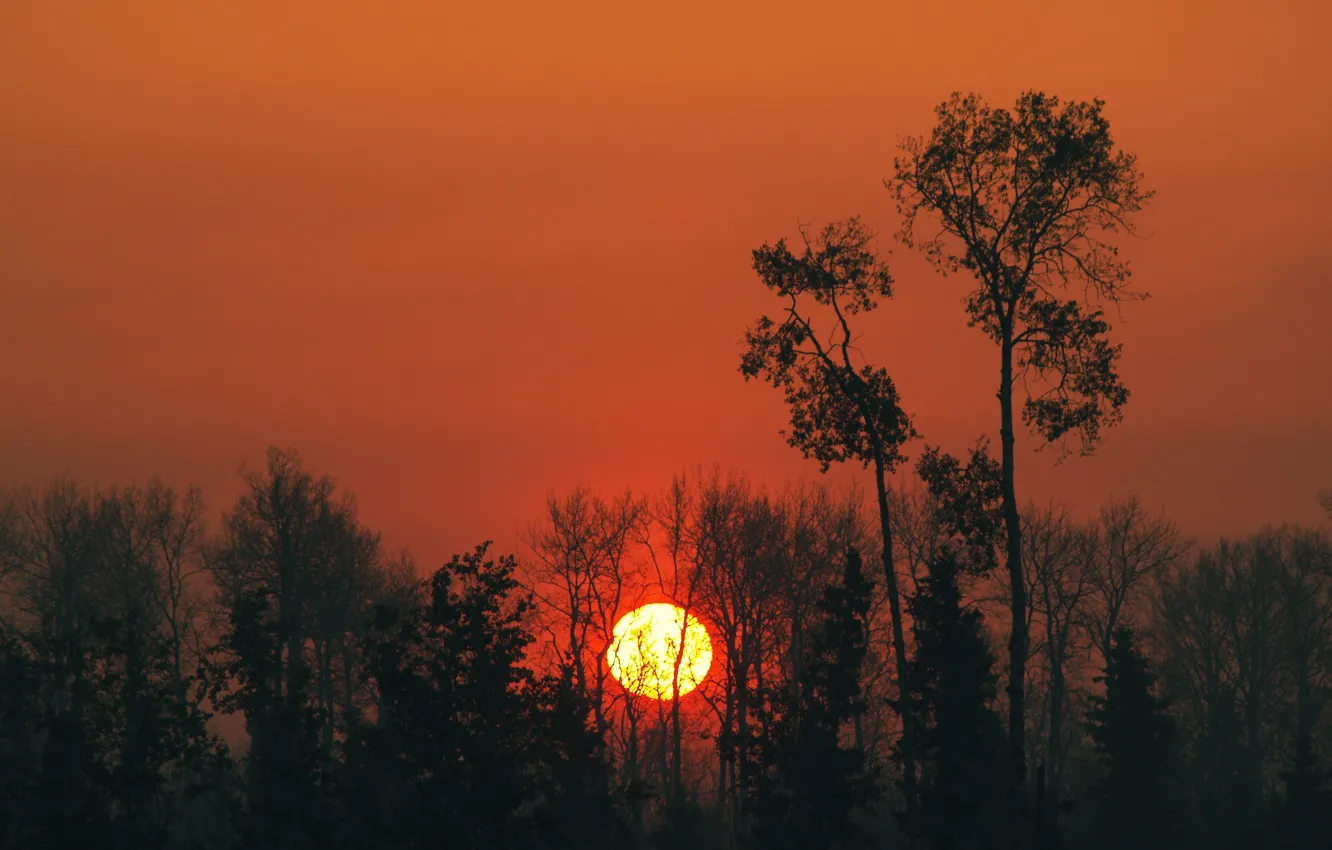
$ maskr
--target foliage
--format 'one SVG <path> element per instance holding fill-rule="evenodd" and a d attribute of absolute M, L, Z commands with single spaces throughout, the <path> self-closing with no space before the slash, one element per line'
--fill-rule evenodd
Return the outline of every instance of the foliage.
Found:
<path fill-rule="evenodd" d="M 1089 297 L 1113 302 L 1137 296 L 1126 288 L 1131 272 L 1109 235 L 1133 231 L 1132 218 L 1152 196 L 1142 189 L 1136 157 L 1116 148 L 1100 100 L 1064 102 L 1041 92 L 1026 92 L 1011 110 L 991 107 L 978 96 L 956 94 L 936 109 L 938 121 L 930 136 L 906 138 L 890 184 L 904 220 L 901 236 L 905 243 L 920 248 L 944 274 L 964 270 L 977 281 L 966 302 L 969 319 L 995 341 L 1019 351 L 1018 369 L 1040 388 L 1027 398 L 1022 418 L 1048 442 L 1075 433 L 1086 451 L 1094 447 L 1103 424 L 1116 422 L 1128 395 L 1116 371 L 1121 349 L 1105 340 L 1109 327 L 1102 312 L 1060 296 L 1068 287 L 1081 287 Z M 937 217 L 940 229 L 921 227 L 924 213 Z"/>
<path fill-rule="evenodd" d="M 875 793 L 874 772 L 861 745 L 844 746 L 845 731 L 867 710 L 860 679 L 868 638 L 868 616 L 872 585 L 864 576 L 858 552 L 849 550 L 842 584 L 826 588 L 820 607 L 823 618 L 812 639 L 801 682 L 770 690 L 760 711 L 759 732 L 750 750 L 756 763 L 755 847 L 798 850 L 858 847 L 867 840 L 856 820 Z"/>
<path fill-rule="evenodd" d="M 425 582 L 404 583 L 401 565 L 378 560 L 346 499 L 279 453 L 206 542 L 194 491 L 180 499 L 160 484 L 95 491 L 65 483 L 0 499 L 0 848 L 304 848 L 532 846 L 539 849 L 891 846 L 880 821 L 898 814 L 905 837 L 924 847 L 990 847 L 1014 842 L 1001 809 L 1009 766 L 996 706 L 996 676 L 980 610 L 994 592 L 982 553 L 996 549 L 995 466 L 981 445 L 964 461 L 928 449 L 920 466 L 930 490 L 913 550 L 927 572 L 910 604 L 915 647 L 905 694 L 919 710 L 897 726 L 888 712 L 890 658 L 875 646 L 884 614 L 852 547 L 875 544 L 860 503 L 815 490 L 770 495 L 732 477 L 683 490 L 673 525 L 631 503 L 558 528 L 579 531 L 542 550 L 573 579 L 629 577 L 659 526 L 673 533 L 675 568 L 713 634 L 717 661 L 679 728 L 665 703 L 622 726 L 625 695 L 596 685 L 597 622 L 614 617 L 611 597 L 581 609 L 591 640 L 578 639 L 585 677 L 571 663 L 551 666 L 538 641 L 557 620 L 539 617 L 516 559 L 492 556 L 487 545 L 452 560 Z M 1076 806 L 1061 822 L 1047 817 L 1035 846 L 1325 847 L 1332 688 L 1332 543 L 1325 528 L 1275 528 L 1205 549 L 1192 558 L 1173 524 L 1128 498 L 1078 522 L 1056 507 L 1023 515 L 1023 566 L 1036 593 L 1026 613 L 1034 627 L 1032 726 L 1054 800 Z M 910 730 L 919 739 L 920 804 L 912 810 L 880 778 L 892 737 Z M 245 719 L 249 749 L 231 755 L 207 727 L 214 711 Z M 1103 693 L 1088 693 L 1078 660 L 1093 658 L 1110 629 Z M 213 578 L 213 606 L 190 577 Z"/>
<path fill-rule="evenodd" d="M 746 379 L 761 378 L 784 392 L 791 416 L 790 445 L 820 463 L 825 472 L 833 463 L 855 461 L 867 466 L 880 462 L 890 469 L 901 459 L 900 445 L 915 435 L 908 415 L 901 409 L 895 384 L 884 368 L 855 364 L 855 342 L 849 318 L 876 309 L 879 299 L 892 297 L 892 277 L 868 246 L 873 236 L 856 218 L 827 225 L 812 244 L 806 237 L 804 252 L 797 257 L 782 240 L 753 251 L 753 267 L 768 288 L 788 302 L 780 322 L 765 315 L 745 335 L 746 348 L 740 368 Z M 826 343 L 813 315 L 802 308 L 802 297 L 833 312 L 832 341 Z"/>
<path fill-rule="evenodd" d="M 925 484 L 941 522 L 954 538 L 955 557 L 967 572 L 977 575 L 987 573 L 996 566 L 997 552 L 1003 541 L 1004 530 L 999 507 L 1002 497 L 1001 473 L 998 465 L 988 454 L 988 440 L 982 439 L 975 445 L 966 464 L 935 447 L 926 447 L 917 463 L 917 473 Z"/>
<path fill-rule="evenodd" d="M 995 847 L 1001 835 L 999 817 L 1004 766 L 1002 725 L 994 710 L 997 676 L 992 669 L 994 661 L 983 632 L 983 618 L 979 611 L 964 606 L 957 582 L 960 567 L 952 552 L 943 552 L 931 563 L 922 590 L 911 602 L 916 651 L 911 666 L 910 686 L 918 704 L 922 761 L 920 813 L 904 826 L 924 847 L 955 850 Z"/>
<path fill-rule="evenodd" d="M 1130 629 L 1122 627 L 1116 631 L 1104 674 L 1096 680 L 1104 684 L 1105 695 L 1093 697 L 1093 707 L 1089 714 L 1089 729 L 1100 762 L 1101 776 L 1094 789 L 1099 809 L 1098 843 L 1105 848 L 1136 847 L 1176 847 L 1180 809 L 1174 800 L 1178 745 L 1176 726 L 1168 713 L 1168 703 L 1155 694 L 1155 678 Z"/>

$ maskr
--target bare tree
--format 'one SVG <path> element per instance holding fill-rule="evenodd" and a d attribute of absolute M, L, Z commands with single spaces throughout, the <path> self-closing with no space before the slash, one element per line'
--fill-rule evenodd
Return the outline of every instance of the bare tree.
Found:
<path fill-rule="evenodd" d="M 270 448 L 264 470 L 243 472 L 244 490 L 233 510 L 224 516 L 222 535 L 209 550 L 208 565 L 229 621 L 227 645 L 230 677 L 237 683 L 227 707 L 244 710 L 258 765 L 271 758 L 296 759 L 293 723 L 309 711 L 319 718 L 319 758 L 329 764 L 337 734 L 359 721 L 355 698 L 356 636 L 367 624 L 367 615 L 385 581 L 377 536 L 359 525 L 354 500 L 327 477 L 316 478 L 304 468 L 298 453 Z"/>
<path fill-rule="evenodd" d="M 1151 579 L 1162 575 L 1179 562 L 1193 544 L 1181 534 L 1175 523 L 1164 516 L 1148 514 L 1135 496 L 1123 501 L 1112 501 L 1102 508 L 1093 530 L 1093 556 L 1090 561 L 1092 590 L 1097 604 L 1087 609 L 1088 627 L 1094 637 L 1103 667 L 1110 650 L 1114 631 L 1120 625 L 1136 626 L 1132 619 L 1142 594 L 1149 588 Z"/>
<path fill-rule="evenodd" d="M 1223 733 L 1233 710 L 1240 724 L 1234 732 L 1245 762 L 1240 766 L 1250 785 L 1253 805 L 1259 806 L 1262 753 L 1269 752 L 1273 730 L 1272 707 L 1277 695 L 1283 659 L 1280 638 L 1283 629 L 1282 590 L 1275 560 L 1259 556 L 1259 541 L 1253 539 L 1236 542 L 1222 541 L 1213 550 L 1201 552 L 1194 566 L 1163 582 L 1161 636 L 1172 666 L 1181 673 L 1182 692 L 1188 695 L 1200 734 L 1214 738 Z"/>
<path fill-rule="evenodd" d="M 1286 686 L 1286 701 L 1293 708 L 1292 761 L 1298 766 L 1302 760 L 1312 758 L 1315 752 L 1315 732 L 1332 695 L 1332 540 L 1325 531 L 1294 528 L 1284 528 L 1257 536 L 1253 542 L 1255 559 L 1268 562 L 1280 588 L 1280 654 Z"/>
<path fill-rule="evenodd" d="M 899 551 L 897 562 L 904 564 L 911 581 L 914 595 L 928 566 L 945 548 L 950 540 L 951 534 L 938 509 L 936 502 L 924 488 L 903 482 L 889 491 L 889 503 L 895 543 Z"/>
<path fill-rule="evenodd" d="M 202 692 L 191 697 L 187 692 L 187 669 L 199 670 L 204 651 L 204 583 L 206 572 L 203 560 L 204 510 L 201 491 L 192 485 L 181 497 L 158 481 L 150 482 L 146 496 L 146 507 L 153 520 L 150 530 L 152 545 L 159 563 L 159 574 L 154 601 L 169 633 L 172 659 L 173 690 L 180 706 L 203 699 Z"/>
<path fill-rule="evenodd" d="M 533 592 L 542 603 L 543 627 L 547 632 L 558 664 L 572 670 L 576 687 L 591 703 L 600 737 L 610 730 L 608 679 L 606 648 L 611 646 L 613 626 L 626 603 L 640 599 L 644 580 L 639 566 L 633 559 L 633 551 L 643 537 L 647 516 L 646 501 L 628 492 L 609 502 L 581 486 L 561 497 L 549 496 L 543 521 L 529 530 L 525 539 L 532 556 L 528 573 Z"/>
<path fill-rule="evenodd" d="M 699 492 L 684 476 L 676 476 L 666 491 L 657 501 L 651 515 L 665 538 L 660 553 L 649 537 L 645 540 L 658 587 L 669 600 L 684 611 L 679 639 L 675 642 L 676 652 L 671 685 L 672 699 L 657 702 L 658 720 L 661 733 L 658 760 L 664 787 L 668 817 L 677 814 L 684 802 L 684 784 L 683 719 L 681 709 L 679 674 L 686 646 L 686 631 L 695 608 L 703 556 L 699 549 L 708 545 L 698 526 Z"/>
<path fill-rule="evenodd" d="M 1044 786 L 1053 804 L 1037 812 L 1042 816 L 1050 818 L 1047 829 L 1057 830 L 1058 801 L 1064 787 L 1063 768 L 1071 740 L 1064 722 L 1068 705 L 1070 666 L 1075 662 L 1080 635 L 1079 622 L 1094 586 L 1088 563 L 1091 554 L 1088 537 L 1069 516 L 1066 508 L 1051 505 L 1041 510 L 1031 506 L 1024 514 L 1023 561 L 1032 591 L 1034 620 L 1039 630 L 1039 636 L 1032 649 L 1043 656 L 1049 685 L 1044 700 L 1045 726 L 1042 761 L 1044 768 Z"/>

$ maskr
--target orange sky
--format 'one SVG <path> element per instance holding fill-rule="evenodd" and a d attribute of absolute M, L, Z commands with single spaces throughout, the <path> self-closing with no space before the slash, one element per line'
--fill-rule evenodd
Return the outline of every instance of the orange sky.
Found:
<path fill-rule="evenodd" d="M 768 302 L 748 266 L 750 248 L 793 232 L 798 221 L 861 214 L 891 242 L 893 207 L 883 186 L 898 135 L 928 132 L 932 106 L 958 88 L 1006 102 L 1029 86 L 1072 98 L 1103 97 L 1119 142 L 1137 154 L 1158 197 L 1142 224 L 1153 238 L 1127 246 L 1150 301 L 1129 307 L 1118 327 L 1132 402 L 1099 456 L 1053 468 L 1047 455 L 1027 458 L 1019 471 L 1019 496 L 1064 498 L 1082 509 L 1133 490 L 1200 536 L 1245 533 L 1268 521 L 1317 519 L 1314 492 L 1332 483 L 1332 163 L 1332 16 L 1321 2 L 914 3 L 698 2 L 149 3 L 51 1 L 0 4 L 0 483 L 43 482 L 62 470 L 102 484 L 161 472 L 170 482 L 199 481 L 216 509 L 234 498 L 236 464 L 258 462 L 267 443 L 292 445 L 359 495 L 366 519 L 432 564 L 486 536 L 510 549 L 550 487 L 657 487 L 682 466 L 722 461 L 772 481 L 815 472 L 776 436 L 785 416 L 776 392 L 738 377 L 739 336 Z M 900 296 L 874 319 L 872 352 L 890 367 L 923 434 L 956 450 L 996 424 L 996 353 L 962 318 L 962 281 L 941 281 L 901 247 L 892 255 Z"/>

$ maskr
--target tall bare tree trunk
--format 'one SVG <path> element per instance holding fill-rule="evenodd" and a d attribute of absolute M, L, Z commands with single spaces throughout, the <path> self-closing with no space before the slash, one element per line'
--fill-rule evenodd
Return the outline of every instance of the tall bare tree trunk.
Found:
<path fill-rule="evenodd" d="M 902 618 L 901 604 L 893 554 L 893 541 L 887 491 L 886 470 L 881 451 L 876 462 L 875 475 L 879 516 L 883 540 L 882 559 L 889 604 L 900 710 L 903 721 L 902 758 L 903 770 L 902 785 L 908 817 L 914 816 L 916 803 L 916 750 L 914 744 L 914 709 L 906 681 L 908 665 Z"/>
<path fill-rule="evenodd" d="M 1009 790 L 1012 837 L 1016 846 L 1021 846 L 1024 837 L 1026 767 L 1025 762 L 1025 666 L 1028 649 L 1025 582 L 1021 561 L 1021 525 L 1015 489 L 1015 446 L 1012 401 L 1013 379 L 1013 348 L 1011 340 L 1011 327 L 1006 327 L 1001 352 L 1001 385 L 999 391 L 1001 410 L 1002 478 L 1002 509 L 1006 533 L 1006 558 L 1011 592 L 1010 605 L 1011 629 L 1009 646 L 1010 666 L 1007 690 L 1009 701 L 1009 736 L 1011 765 L 1013 773 Z"/>

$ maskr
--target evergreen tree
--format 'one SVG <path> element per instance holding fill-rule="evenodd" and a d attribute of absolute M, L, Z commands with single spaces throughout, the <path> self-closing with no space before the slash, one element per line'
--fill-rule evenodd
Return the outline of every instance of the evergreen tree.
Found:
<path fill-rule="evenodd" d="M 923 748 L 920 813 L 903 826 L 930 850 L 981 850 L 998 846 L 1003 809 L 1004 737 L 1001 721 L 993 706 L 997 691 L 997 674 L 993 671 L 994 659 L 983 632 L 983 617 L 978 611 L 963 606 L 958 583 L 959 566 L 956 552 L 949 548 L 932 561 L 921 589 L 911 603 L 916 649 L 910 672 L 911 687 L 920 710 L 920 738 Z"/>
<path fill-rule="evenodd" d="M 627 826 L 615 804 L 609 767 L 603 759 L 601 735 L 596 726 L 589 701 L 577 687 L 572 668 L 564 665 L 559 675 L 543 677 L 536 692 L 537 747 L 531 758 L 540 767 L 536 784 L 538 801 L 533 816 L 534 842 L 528 846 L 544 850 L 610 850 L 627 845 Z"/>
<path fill-rule="evenodd" d="M 1266 831 L 1262 801 L 1261 781 L 1250 746 L 1246 741 L 1234 694 L 1226 688 L 1219 688 L 1207 704 L 1205 726 L 1195 743 L 1189 783 L 1190 831 L 1193 845 L 1211 850 L 1238 850 L 1260 845 Z"/>
<path fill-rule="evenodd" d="M 44 713 L 41 700 L 43 680 L 39 666 L 29 649 L 17 636 L 0 631 L 0 790 L 0 848 L 37 846 L 36 825 L 31 817 L 34 806 L 40 803 L 38 783 L 42 765 L 44 732 L 42 718 Z"/>
<path fill-rule="evenodd" d="M 1102 773 L 1093 790 L 1098 806 L 1098 843 L 1107 848 L 1172 848 L 1178 843 L 1178 810 L 1173 799 L 1176 775 L 1177 733 L 1173 721 L 1167 712 L 1167 702 L 1153 692 L 1156 680 L 1130 629 L 1122 627 L 1116 630 L 1105 673 L 1095 681 L 1104 683 L 1105 695 L 1094 698 L 1089 718 L 1089 728 Z"/>
<path fill-rule="evenodd" d="M 614 847 L 620 834 L 596 732 L 588 726 L 589 707 L 573 685 L 571 674 L 538 680 L 523 662 L 533 638 L 523 625 L 530 614 L 532 598 L 517 594 L 516 560 L 510 556 L 491 558 L 485 543 L 468 555 L 456 556 L 427 582 L 428 602 L 402 615 L 386 613 L 366 643 L 367 674 L 380 695 L 377 722 L 364 731 L 355 752 L 357 777 L 345 790 L 354 822 L 345 839 L 354 847 L 353 835 L 381 846 L 408 848 L 446 846 L 467 850 L 501 847 L 578 848 Z"/>
<path fill-rule="evenodd" d="M 1307 741 L 1299 741 L 1292 766 L 1280 775 L 1284 786 L 1284 794 L 1278 805 L 1277 823 L 1283 847 L 1292 850 L 1332 850 L 1332 794 L 1328 786 L 1328 772 L 1320 766 L 1317 755 Z"/>
<path fill-rule="evenodd" d="M 754 845 L 765 850 L 812 850 L 858 846 L 865 840 L 854 816 L 875 795 L 874 775 L 861 746 L 842 744 L 843 733 L 866 709 L 859 674 L 866 652 L 872 584 L 864 575 L 859 553 L 849 550 L 842 583 L 826 589 L 820 604 L 822 618 L 805 657 L 803 680 L 769 692 L 759 713 L 758 736 L 751 750 L 757 760 Z"/>

